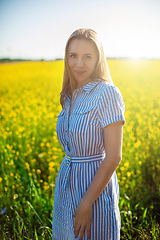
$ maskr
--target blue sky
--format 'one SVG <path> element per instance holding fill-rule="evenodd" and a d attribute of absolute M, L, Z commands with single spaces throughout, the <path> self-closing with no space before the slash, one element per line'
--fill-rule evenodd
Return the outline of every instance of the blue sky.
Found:
<path fill-rule="evenodd" d="M 65 45 L 68 38 L 71 33 L 78 28 L 86 27 L 91 28 L 98 32 L 102 40 L 106 56 L 107 57 L 131 57 L 135 58 L 139 57 L 152 58 L 160 58 L 160 0 L 71 0 L 0 0 L 0 57 L 22 58 L 41 59 L 41 58 L 48 59 L 63 58 Z"/>

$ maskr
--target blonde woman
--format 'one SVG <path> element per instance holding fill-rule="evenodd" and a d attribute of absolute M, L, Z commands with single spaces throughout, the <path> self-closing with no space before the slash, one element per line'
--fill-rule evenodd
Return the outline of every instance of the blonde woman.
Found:
<path fill-rule="evenodd" d="M 65 63 L 63 83 L 60 100 L 62 108 L 57 121 L 57 135 L 66 155 L 63 160 L 57 177 L 55 189 L 53 218 L 52 235 L 53 240 L 69 240 L 78 239 L 105 240 L 120 239 L 120 217 L 118 204 L 119 196 L 119 191 L 117 178 L 115 170 L 121 162 L 122 153 L 123 126 L 125 122 L 124 113 L 124 103 L 120 91 L 113 83 L 110 76 L 103 49 L 102 44 L 96 32 L 90 29 L 77 29 L 69 38 L 66 45 L 65 56 Z"/>

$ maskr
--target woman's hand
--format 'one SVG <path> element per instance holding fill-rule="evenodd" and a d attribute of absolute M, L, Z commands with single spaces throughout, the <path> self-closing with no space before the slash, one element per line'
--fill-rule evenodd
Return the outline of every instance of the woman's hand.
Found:
<path fill-rule="evenodd" d="M 76 238 L 77 238 L 79 234 L 80 239 L 82 239 L 84 235 L 85 229 L 87 233 L 87 237 L 90 238 L 90 228 L 92 221 L 92 206 L 86 206 L 81 200 L 81 202 L 77 208 L 75 213 L 73 217 L 75 217 L 74 226 L 75 239 Z"/>

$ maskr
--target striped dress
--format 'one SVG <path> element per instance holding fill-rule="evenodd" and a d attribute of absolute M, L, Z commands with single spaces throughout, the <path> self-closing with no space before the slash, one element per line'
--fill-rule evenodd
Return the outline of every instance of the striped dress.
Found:
<path fill-rule="evenodd" d="M 55 188 L 53 217 L 52 234 L 52 240 L 68 240 L 79 239 L 74 237 L 74 220 L 73 215 L 82 198 L 90 184 L 97 170 L 105 156 L 105 152 L 103 138 L 103 128 L 108 125 L 116 121 L 123 120 L 125 123 L 124 112 L 125 108 L 121 93 L 115 85 L 97 80 L 96 82 L 90 82 L 86 85 L 74 91 L 71 110 L 69 115 L 70 100 L 68 98 L 65 104 L 65 108 L 61 111 L 58 117 L 56 130 L 58 138 L 66 154 L 62 162 L 57 176 Z M 91 226 L 91 240 L 116 240 L 120 239 L 120 216 L 118 204 L 119 196 L 119 190 L 116 172 L 114 172 L 109 182 L 97 200 L 92 204 L 93 212 L 93 218 Z M 86 231 L 82 240 L 87 240 Z"/>

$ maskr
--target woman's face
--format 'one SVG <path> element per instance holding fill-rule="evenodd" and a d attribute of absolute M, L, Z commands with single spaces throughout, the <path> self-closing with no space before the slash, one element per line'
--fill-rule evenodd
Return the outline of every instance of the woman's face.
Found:
<path fill-rule="evenodd" d="M 76 39 L 72 39 L 68 47 L 68 53 L 67 60 L 68 58 L 68 63 L 71 73 L 75 79 L 77 83 L 77 88 L 83 87 L 85 85 L 91 80 L 91 76 L 95 69 L 96 65 L 98 61 L 98 52 L 93 42 L 92 42 L 88 40 Z"/>

